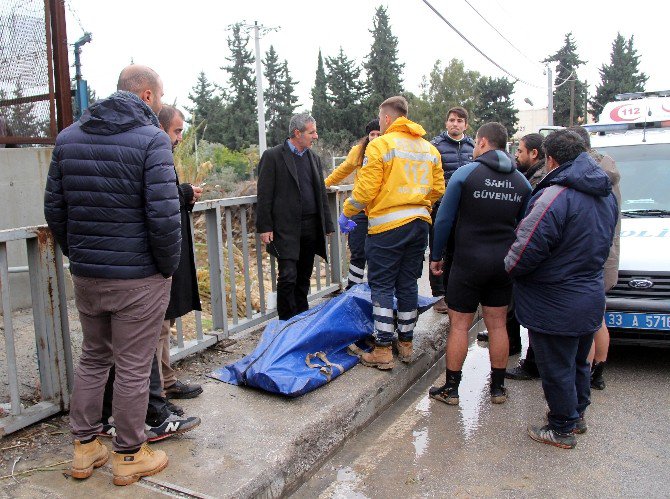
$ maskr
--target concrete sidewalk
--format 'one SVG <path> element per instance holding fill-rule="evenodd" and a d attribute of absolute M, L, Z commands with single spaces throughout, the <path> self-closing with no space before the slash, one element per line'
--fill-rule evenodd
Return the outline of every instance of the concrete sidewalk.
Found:
<path fill-rule="evenodd" d="M 289 493 L 349 437 L 361 430 L 382 411 L 401 396 L 443 354 L 448 318 L 429 310 L 419 318 L 415 335 L 415 361 L 409 365 L 398 363 L 392 372 L 384 372 L 358 365 L 326 386 L 297 399 L 289 399 L 250 389 L 237 387 L 209 379 L 203 380 L 205 393 L 193 400 L 177 401 L 188 413 L 202 417 L 202 426 L 184 435 L 153 444 L 169 453 L 170 464 L 164 472 L 127 487 L 115 487 L 111 482 L 111 467 L 107 465 L 96 471 L 92 477 L 83 481 L 76 481 L 58 472 L 41 472 L 0 481 L 0 497 L 72 497 L 76 496 L 117 497 L 155 497 L 160 495 L 183 497 L 275 497 Z M 72 458 L 69 435 L 63 435 L 61 444 L 37 461 L 41 466 Z M 247 354 L 255 347 L 256 341 L 241 341 L 229 349 L 232 355 L 226 357 L 223 363 L 230 363 Z M 429 294 L 428 279 L 425 271 L 419 287 L 423 294 Z M 21 472 L 21 466 L 16 465 L 16 472 Z"/>

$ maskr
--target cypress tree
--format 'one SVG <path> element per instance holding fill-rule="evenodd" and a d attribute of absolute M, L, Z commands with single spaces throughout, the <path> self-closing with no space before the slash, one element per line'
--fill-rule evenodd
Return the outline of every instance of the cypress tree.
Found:
<path fill-rule="evenodd" d="M 633 35 L 627 40 L 618 32 L 616 37 L 612 44 L 612 49 L 609 65 L 603 64 L 599 71 L 601 78 L 601 82 L 596 88 L 596 92 L 593 98 L 589 100 L 592 114 L 598 119 L 605 104 L 614 100 L 616 95 L 622 93 L 644 91 L 647 76 L 639 71 L 639 56 L 633 46 Z"/>
<path fill-rule="evenodd" d="M 327 90 L 327 81 L 321 49 L 319 50 L 317 63 L 317 67 L 314 85 L 311 90 L 312 104 L 311 114 L 316 120 L 319 133 L 325 136 L 330 132 L 331 106 L 328 99 Z"/>
<path fill-rule="evenodd" d="M 192 124 L 197 126 L 205 120 L 207 126 L 199 129 L 199 135 L 198 140 L 205 139 L 211 142 L 215 142 L 220 143 L 224 141 L 223 132 L 225 125 L 223 121 L 223 108 L 221 97 L 216 93 L 218 89 L 213 83 L 209 82 L 204 72 L 205 71 L 201 71 L 196 82 L 188 96 L 189 100 L 193 103 L 193 107 L 186 107 L 186 109 L 192 116 Z"/>
<path fill-rule="evenodd" d="M 376 10 L 373 19 L 373 27 L 370 31 L 373 37 L 373 42 L 369 53 L 363 65 L 366 72 L 366 91 L 368 95 L 367 100 L 369 112 L 375 111 L 381 102 L 386 98 L 403 93 L 402 76 L 404 65 L 398 61 L 398 39 L 392 34 L 389 17 L 386 8 L 380 5 Z"/>
<path fill-rule="evenodd" d="M 328 100 L 332 109 L 331 114 L 332 118 L 330 134 L 325 138 L 328 143 L 339 148 L 347 148 L 358 138 L 363 135 L 367 117 L 361 104 L 364 87 L 360 80 L 361 69 L 355 62 L 347 57 L 341 47 L 336 57 L 327 57 L 325 63 L 327 68 Z"/>
<path fill-rule="evenodd" d="M 247 49 L 250 36 L 242 34 L 240 22 L 232 25 L 232 33 L 228 40 L 228 44 L 231 54 L 226 59 L 230 64 L 222 68 L 228 73 L 228 85 L 225 112 L 225 126 L 223 143 L 231 150 L 242 150 L 257 141 L 256 96 L 256 89 L 253 66 L 254 60 L 251 51 Z"/>
<path fill-rule="evenodd" d="M 516 131 L 517 116 L 518 110 L 514 108 L 512 96 L 515 83 L 504 77 L 499 78 L 483 77 L 478 80 L 476 87 L 477 101 L 473 111 L 473 119 L 472 128 L 476 130 L 480 126 L 485 123 L 493 121 L 499 122 L 506 127 L 509 137 L 513 136 Z"/>
<path fill-rule="evenodd" d="M 571 32 L 566 34 L 563 46 L 554 54 L 546 58 L 543 62 L 554 62 L 558 63 L 556 71 L 554 98 L 554 108 L 553 113 L 555 125 L 566 126 L 570 126 L 570 112 L 572 96 L 571 86 L 574 84 L 574 107 L 573 124 L 577 124 L 577 117 L 585 117 L 584 99 L 586 90 L 584 84 L 577 79 L 577 69 L 587 61 L 580 60 L 577 51 L 577 47 Z"/>

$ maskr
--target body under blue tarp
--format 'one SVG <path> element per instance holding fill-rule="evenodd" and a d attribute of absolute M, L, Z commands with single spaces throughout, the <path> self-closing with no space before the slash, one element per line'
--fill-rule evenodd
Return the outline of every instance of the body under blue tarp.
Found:
<path fill-rule="evenodd" d="M 236 385 L 256 387 L 271 392 L 296 397 L 311 391 L 330 381 L 355 365 L 359 360 L 357 356 L 348 353 L 349 345 L 361 341 L 373 333 L 372 305 L 369 286 L 361 284 L 286 321 L 274 320 L 268 324 L 255 351 L 236 363 L 216 369 L 210 376 L 221 381 Z M 438 299 L 419 297 L 419 311 L 425 311 Z"/>

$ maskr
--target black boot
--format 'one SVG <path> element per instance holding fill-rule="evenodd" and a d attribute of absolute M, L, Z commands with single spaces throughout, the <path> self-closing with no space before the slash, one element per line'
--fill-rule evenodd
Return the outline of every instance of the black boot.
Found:
<path fill-rule="evenodd" d="M 457 405 L 459 402 L 458 388 L 462 377 L 462 371 L 458 371 L 456 372 L 447 370 L 446 377 L 446 383 L 439 387 L 431 387 L 429 390 L 429 395 L 430 397 L 450 405 Z"/>
<path fill-rule="evenodd" d="M 605 361 L 601 362 L 596 362 L 592 365 L 591 374 L 591 388 L 599 390 L 604 390 L 606 385 L 603 376 L 605 365 Z"/>

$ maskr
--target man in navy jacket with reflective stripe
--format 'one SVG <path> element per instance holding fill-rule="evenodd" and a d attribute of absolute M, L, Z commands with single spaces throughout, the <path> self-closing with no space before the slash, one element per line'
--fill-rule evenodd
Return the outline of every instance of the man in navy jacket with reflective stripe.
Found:
<path fill-rule="evenodd" d="M 534 349 L 546 399 L 549 406 L 548 425 L 540 427 L 528 426 L 528 433 L 534 440 L 563 448 L 572 448 L 577 444 L 574 434 L 586 431 L 584 412 L 590 401 L 590 368 L 587 358 L 595 333 L 602 323 L 605 306 L 603 267 L 610 251 L 617 219 L 618 208 L 609 178 L 588 153 L 582 139 L 571 130 L 559 130 L 545 138 L 544 146 L 548 173 L 535 190 L 527 214 L 518 227 L 516 240 L 505 258 L 505 268 L 514 281 L 514 295 L 517 319 L 529 330 L 530 343 Z"/>

